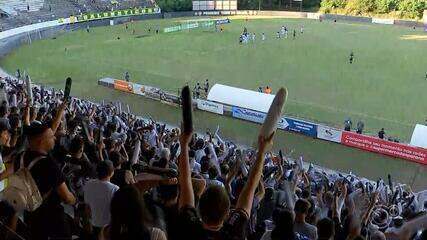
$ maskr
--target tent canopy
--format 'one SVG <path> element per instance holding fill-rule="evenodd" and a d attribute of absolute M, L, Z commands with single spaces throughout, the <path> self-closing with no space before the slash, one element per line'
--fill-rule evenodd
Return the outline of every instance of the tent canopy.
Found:
<path fill-rule="evenodd" d="M 208 100 L 224 104 L 253 110 L 261 112 L 267 113 L 275 95 L 262 93 L 258 92 L 224 85 L 220 84 L 215 84 L 211 89 L 209 93 L 207 98 Z"/>
<path fill-rule="evenodd" d="M 416 125 L 413 132 L 411 140 L 410 145 L 418 147 L 427 148 L 427 127 L 426 125 L 416 124 Z"/>

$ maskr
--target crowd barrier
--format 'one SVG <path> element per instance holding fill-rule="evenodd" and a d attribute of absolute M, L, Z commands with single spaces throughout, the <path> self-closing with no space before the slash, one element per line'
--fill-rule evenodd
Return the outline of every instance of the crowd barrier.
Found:
<path fill-rule="evenodd" d="M 283 116 L 278 123 L 278 129 L 297 133 L 310 137 L 340 144 L 350 147 L 403 159 L 426 165 L 427 165 L 427 149 L 415 147 L 405 144 L 392 142 L 374 137 L 347 131 L 287 116 Z M 110 78 L 103 78 L 98 81 L 100 85 L 128 93 L 136 94 L 167 103 L 175 105 L 180 105 L 180 100 L 179 96 L 167 93 L 158 88 Z M 255 123 L 262 124 L 266 117 L 266 113 L 240 107 L 220 103 L 203 99 L 195 99 L 194 103 L 194 107 L 202 111 L 206 111 L 212 113 L 226 116 Z"/>

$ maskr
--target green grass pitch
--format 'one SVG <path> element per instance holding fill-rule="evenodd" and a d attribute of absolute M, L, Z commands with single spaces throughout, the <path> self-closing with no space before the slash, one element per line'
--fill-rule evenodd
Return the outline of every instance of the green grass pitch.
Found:
<path fill-rule="evenodd" d="M 427 34 L 418 29 L 379 25 L 294 19 L 233 20 L 221 34 L 210 29 L 199 29 L 175 33 L 147 34 L 147 28 L 173 26 L 180 19 L 133 22 L 126 31 L 124 25 L 93 28 L 89 34 L 84 29 L 60 35 L 56 38 L 37 41 L 17 49 L 0 61 L 0 65 L 12 73 L 18 68 L 27 70 L 35 82 L 63 89 L 66 77 L 71 76 L 74 81 L 71 94 L 97 100 L 120 100 L 130 104 L 134 112 L 178 125 L 180 120 L 179 109 L 148 100 L 138 96 L 129 96 L 97 85 L 97 80 L 105 76 L 123 78 L 124 72 L 129 71 L 133 81 L 163 88 L 173 93 L 186 83 L 203 82 L 207 77 L 211 83 L 220 83 L 255 90 L 260 86 L 270 85 L 274 90 L 281 86 L 287 86 L 290 94 L 285 112 L 290 115 L 341 127 L 344 119 L 349 116 L 355 122 L 362 119 L 369 131 L 374 133 L 384 126 L 389 134 L 408 140 L 415 123 L 423 123 L 427 117 L 427 81 L 425 77 L 427 69 Z M 295 157 L 301 154 L 308 160 L 324 166 L 348 172 L 352 171 L 370 178 L 386 177 L 389 172 L 399 181 L 409 183 L 416 189 L 424 189 L 427 180 L 426 167 L 391 158 L 293 134 L 281 132 L 275 138 L 275 147 L 288 151 L 293 148 Z M 222 136 L 247 144 L 255 141 L 257 132 L 253 124 L 208 113 L 195 111 L 196 128 L 201 131 L 207 128 L 214 129 L 220 124 Z M 283 24 L 298 31 L 296 39 L 276 40 L 275 34 Z M 257 35 L 256 42 L 240 46 L 237 39 L 245 26 Z M 350 65 L 348 60 L 351 50 L 355 55 L 355 63 Z M 267 41 L 261 42 L 261 32 L 266 33 Z M 300 25 L 304 25 L 304 35 L 299 34 Z M 137 34 L 132 35 L 133 28 Z"/>

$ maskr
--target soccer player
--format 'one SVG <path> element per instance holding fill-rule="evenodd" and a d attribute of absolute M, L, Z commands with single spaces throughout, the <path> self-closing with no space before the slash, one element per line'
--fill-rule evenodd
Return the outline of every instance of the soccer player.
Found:
<path fill-rule="evenodd" d="M 262 33 L 262 41 L 265 41 L 266 39 L 265 33 Z M 427 78 L 427 72 L 426 74 L 426 80 Z"/>
<path fill-rule="evenodd" d="M 288 36 L 288 30 L 286 26 L 284 30 L 285 30 L 285 37 L 287 40 Z"/>
<path fill-rule="evenodd" d="M 256 34 L 254 32 L 252 35 L 252 41 L 255 42 L 256 38 Z"/>
<path fill-rule="evenodd" d="M 90 33 L 90 26 L 88 24 L 86 28 L 87 33 Z"/>
<path fill-rule="evenodd" d="M 301 25 L 300 32 L 302 35 L 304 32 L 304 25 Z"/>
<path fill-rule="evenodd" d="M 293 39 L 297 38 L 296 37 L 296 30 L 294 28 L 293 33 Z"/>
<path fill-rule="evenodd" d="M 351 51 L 349 59 L 349 63 L 352 64 L 354 60 L 354 53 L 352 52 Z"/>
<path fill-rule="evenodd" d="M 280 32 L 277 32 L 277 37 L 275 38 L 280 39 Z"/>
<path fill-rule="evenodd" d="M 427 80 L 427 73 L 426 71 L 425 79 Z"/>

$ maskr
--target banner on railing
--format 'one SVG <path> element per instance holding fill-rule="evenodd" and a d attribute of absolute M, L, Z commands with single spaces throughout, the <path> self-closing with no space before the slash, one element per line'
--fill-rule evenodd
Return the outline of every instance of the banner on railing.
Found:
<path fill-rule="evenodd" d="M 263 124 L 266 117 L 266 113 L 259 112 L 247 109 L 232 106 L 232 116 L 236 118 L 245 120 L 253 122 Z M 285 118 L 283 117 L 282 117 L 278 124 L 278 128 L 281 129 L 286 129 L 289 125 Z"/>
<path fill-rule="evenodd" d="M 181 25 L 177 25 L 179 26 L 168 27 L 164 29 L 164 32 L 167 33 L 172 32 L 176 32 L 181 30 Z"/>
<path fill-rule="evenodd" d="M 325 140 L 334 142 L 341 143 L 342 131 L 343 130 L 340 130 L 326 126 L 320 125 L 318 125 L 317 128 L 317 138 Z"/>
<path fill-rule="evenodd" d="M 144 96 L 145 94 L 145 86 L 137 83 L 133 83 L 133 93 L 135 94 Z"/>
<path fill-rule="evenodd" d="M 122 80 L 114 80 L 114 89 L 115 89 L 126 92 L 131 93 L 133 93 L 133 84 L 129 82 Z"/>
<path fill-rule="evenodd" d="M 346 131 L 345 130 L 342 134 L 341 144 L 361 149 L 368 151 L 379 153 L 390 156 L 409 160 L 423 164 L 427 164 L 427 149 L 415 147 L 403 144 L 392 142 L 374 137 L 368 136 Z"/>
<path fill-rule="evenodd" d="M 148 86 L 144 86 L 144 90 L 145 96 L 152 98 L 158 99 L 159 97 L 159 100 L 162 94 L 162 90 L 159 88 Z"/>
<path fill-rule="evenodd" d="M 313 123 L 307 122 L 305 121 L 286 117 L 285 119 L 289 125 L 286 130 L 292 131 L 306 135 L 312 137 L 317 137 L 317 125 Z"/>
<path fill-rule="evenodd" d="M 185 30 L 197 28 L 199 27 L 199 25 L 196 21 L 196 23 L 191 23 L 183 24 L 171 27 L 164 28 L 164 32 L 167 33 L 180 31 Z"/>
<path fill-rule="evenodd" d="M 394 19 L 386 19 L 376 18 L 372 18 L 372 23 L 380 24 L 393 25 L 394 23 Z"/>
<path fill-rule="evenodd" d="M 213 102 L 200 99 L 197 99 L 197 107 L 198 109 L 214 113 L 218 114 L 223 115 L 224 111 L 224 106 L 221 104 Z"/>
<path fill-rule="evenodd" d="M 80 22 L 96 20 L 108 18 L 122 17 L 129 16 L 140 15 L 151 14 L 160 13 L 161 9 L 157 7 L 153 8 L 140 8 L 121 10 L 112 11 L 108 12 L 94 13 L 83 14 L 77 17 L 77 21 Z"/>
<path fill-rule="evenodd" d="M 231 23 L 230 19 L 226 18 L 228 19 L 220 19 L 215 21 L 215 24 L 218 25 L 228 24 Z"/>

